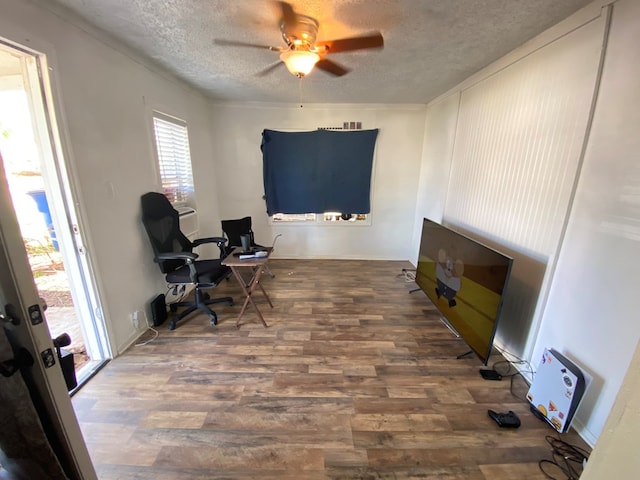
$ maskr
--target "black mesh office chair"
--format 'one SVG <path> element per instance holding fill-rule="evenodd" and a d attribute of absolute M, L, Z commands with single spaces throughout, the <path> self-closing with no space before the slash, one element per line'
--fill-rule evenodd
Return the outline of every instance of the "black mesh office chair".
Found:
<path fill-rule="evenodd" d="M 252 220 L 250 216 L 245 217 L 240 219 L 226 220 L 221 220 L 222 229 L 227 241 L 225 248 L 227 254 L 231 252 L 236 247 L 241 247 L 242 245 L 240 235 L 250 235 L 252 248 L 264 248 L 263 246 L 255 243 L 254 236 L 252 229 Z"/>
<path fill-rule="evenodd" d="M 196 246 L 208 243 L 216 243 L 220 249 L 222 258 L 224 251 L 225 238 L 219 237 L 213 237 L 197 239 L 192 242 L 180 231 L 178 212 L 174 209 L 168 199 L 162 194 L 154 192 L 148 192 L 141 197 L 142 213 L 142 222 L 148 234 L 155 256 L 154 261 L 158 263 L 161 270 L 165 275 L 166 281 L 171 284 L 195 284 L 194 300 L 175 303 L 170 306 L 172 311 L 177 311 L 177 307 L 188 307 L 171 319 L 169 325 L 169 330 L 175 329 L 176 323 L 196 310 L 206 313 L 210 318 L 211 325 L 217 325 L 217 314 L 208 306 L 217 303 L 227 303 L 232 306 L 233 302 L 232 297 L 212 298 L 203 290 L 215 287 L 232 273 L 228 267 L 221 265 L 221 259 L 197 260 L 198 255 L 192 251 Z"/>
<path fill-rule="evenodd" d="M 221 222 L 223 232 L 227 240 L 227 243 L 225 247 L 225 254 L 230 254 L 234 247 L 241 247 L 242 245 L 240 237 L 247 234 L 250 235 L 251 241 L 251 248 L 258 248 L 256 249 L 266 248 L 265 246 L 255 243 L 254 237 L 254 233 L 252 229 L 252 219 L 250 215 L 239 219 L 223 220 Z M 275 275 L 266 267 L 265 271 L 272 277 Z M 275 241 L 273 247 L 275 246 Z"/>

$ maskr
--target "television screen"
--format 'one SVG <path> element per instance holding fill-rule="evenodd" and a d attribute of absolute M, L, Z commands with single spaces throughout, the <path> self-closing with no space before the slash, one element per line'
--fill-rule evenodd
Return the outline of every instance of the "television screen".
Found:
<path fill-rule="evenodd" d="M 439 224 L 425 218 L 423 222 L 422 234 L 416 274 L 416 282 L 437 308 L 446 321 L 481 359 L 486 364 L 489 358 L 502 304 L 502 300 L 509 276 L 512 263 L 512 259 L 497 251 Z"/>

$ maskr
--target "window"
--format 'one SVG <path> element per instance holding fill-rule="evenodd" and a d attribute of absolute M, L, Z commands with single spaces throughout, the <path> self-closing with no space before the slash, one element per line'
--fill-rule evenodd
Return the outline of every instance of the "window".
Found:
<path fill-rule="evenodd" d="M 316 222 L 316 214 L 312 213 L 300 214 L 291 214 L 275 213 L 272 217 L 273 222 L 279 223 L 302 222 Z"/>
<path fill-rule="evenodd" d="M 352 212 L 365 214 L 370 212 L 370 191 L 373 157 L 378 130 L 362 130 L 346 132 L 339 132 L 321 129 L 307 132 L 284 132 L 264 129 L 261 147 L 263 155 L 263 179 L 267 212 L 271 216 L 278 213 L 293 214 L 306 214 L 310 212 Z"/>
<path fill-rule="evenodd" d="M 338 222 L 343 223 L 347 222 L 349 223 L 366 222 L 368 218 L 368 214 L 345 214 L 338 212 L 325 212 L 323 216 L 323 222 Z"/>
<path fill-rule="evenodd" d="M 305 224 L 328 225 L 371 225 L 371 215 L 364 213 L 344 213 L 336 211 L 326 211 L 318 214 L 312 213 L 275 213 L 270 217 L 273 224 L 279 224 L 301 225 Z M 330 131 L 345 130 L 362 130 L 362 122 L 343 122 L 342 127 L 318 127 L 318 130 Z M 294 181 L 298 182 L 303 179 L 297 177 Z M 325 170 L 325 164 L 320 169 L 321 172 Z M 262 148 L 264 153 L 265 146 L 263 143 Z M 320 173 L 316 170 L 315 174 Z"/>
<path fill-rule="evenodd" d="M 277 213 L 272 216 L 272 223 L 291 224 L 310 224 L 351 224 L 370 225 L 370 214 L 343 214 L 339 212 L 325 212 L 322 214 L 317 215 L 312 213 L 302 214 L 289 214 Z"/>
<path fill-rule="evenodd" d="M 193 184 L 188 134 L 186 122 L 158 112 L 153 112 L 153 120 L 159 169 L 163 192 L 172 204 L 187 204 L 192 198 L 194 189 Z"/>

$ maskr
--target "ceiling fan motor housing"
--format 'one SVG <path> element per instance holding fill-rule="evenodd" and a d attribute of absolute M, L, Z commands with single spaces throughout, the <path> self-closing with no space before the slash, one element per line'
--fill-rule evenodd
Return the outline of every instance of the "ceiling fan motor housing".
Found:
<path fill-rule="evenodd" d="M 281 21 L 280 28 L 284 41 L 291 49 L 298 50 L 314 50 L 319 24 L 314 18 L 304 15 L 296 14 L 296 23 Z"/>

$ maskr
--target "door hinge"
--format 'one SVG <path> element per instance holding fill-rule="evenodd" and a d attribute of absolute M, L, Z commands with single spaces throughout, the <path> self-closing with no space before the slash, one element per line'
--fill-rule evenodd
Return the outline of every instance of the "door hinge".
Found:
<path fill-rule="evenodd" d="M 44 364 L 45 368 L 49 368 L 54 365 L 55 365 L 56 361 L 55 360 L 55 356 L 53 350 L 50 348 L 48 348 L 43 351 L 40 354 Z"/>
<path fill-rule="evenodd" d="M 32 305 L 28 308 L 29 315 L 32 325 L 37 325 L 43 322 L 43 317 L 41 312 L 40 305 L 36 304 Z"/>

